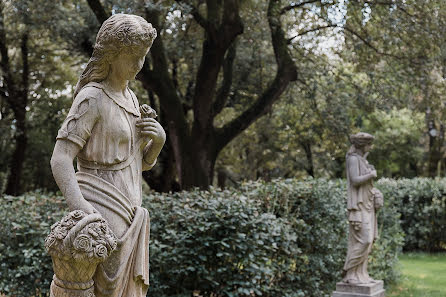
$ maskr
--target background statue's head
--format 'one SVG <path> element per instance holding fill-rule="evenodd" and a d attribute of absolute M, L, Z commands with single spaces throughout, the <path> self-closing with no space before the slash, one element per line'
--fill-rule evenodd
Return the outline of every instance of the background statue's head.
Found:
<path fill-rule="evenodd" d="M 357 152 L 358 149 L 364 153 L 370 150 L 371 147 L 374 139 L 374 136 L 370 134 L 364 132 L 360 132 L 355 134 L 350 135 L 350 142 L 352 143 L 352 147 L 350 148 L 349 153 L 352 153 Z"/>
<path fill-rule="evenodd" d="M 110 63 L 120 54 L 124 52 L 129 53 L 137 53 L 146 52 L 151 46 L 157 35 L 156 30 L 143 18 L 139 16 L 126 14 L 116 14 L 107 19 L 102 25 L 97 35 L 92 56 L 89 61 L 85 69 L 81 75 L 75 89 L 74 98 L 84 86 L 90 82 L 100 82 L 107 78 L 110 70 Z"/>

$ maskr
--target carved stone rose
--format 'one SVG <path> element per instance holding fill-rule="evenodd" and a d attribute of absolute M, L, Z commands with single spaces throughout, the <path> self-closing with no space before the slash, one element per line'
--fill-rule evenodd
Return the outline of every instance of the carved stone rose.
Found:
<path fill-rule="evenodd" d="M 87 215 L 82 211 L 78 210 L 69 213 L 51 227 L 51 231 L 45 241 L 45 246 L 48 252 L 52 256 L 53 262 L 53 268 L 55 272 L 51 286 L 51 296 L 59 296 L 63 295 L 72 296 L 94 296 L 93 289 L 93 282 L 92 278 L 96 268 L 97 264 L 102 262 L 117 248 L 117 239 L 101 215 L 96 213 Z"/>

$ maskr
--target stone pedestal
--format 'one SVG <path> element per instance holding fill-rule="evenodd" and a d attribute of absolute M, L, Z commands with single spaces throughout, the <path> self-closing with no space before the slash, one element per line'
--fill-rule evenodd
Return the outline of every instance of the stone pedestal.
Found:
<path fill-rule="evenodd" d="M 354 285 L 346 283 L 340 282 L 336 283 L 336 291 L 333 292 L 332 297 L 385 297 L 385 291 L 383 287 L 384 284 L 382 280 L 375 283 Z"/>

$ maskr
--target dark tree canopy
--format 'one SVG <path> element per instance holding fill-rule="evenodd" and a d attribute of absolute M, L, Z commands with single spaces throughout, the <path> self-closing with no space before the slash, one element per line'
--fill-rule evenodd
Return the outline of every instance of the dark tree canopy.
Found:
<path fill-rule="evenodd" d="M 96 0 L 78 1 L 64 0 L 56 3 L 40 0 L 2 0 L 0 8 L 0 120 L 2 157 L 0 164 L 5 168 L 0 175 L 5 193 L 14 194 L 35 187 L 54 188 L 48 161 L 60 121 L 64 118 L 71 101 L 72 89 L 83 66 L 91 54 L 96 33 L 102 22 L 114 13 L 132 13 L 146 18 L 159 32 L 142 71 L 132 85 L 141 101 L 155 107 L 168 136 L 168 140 L 155 168 L 143 175 L 151 188 L 160 191 L 209 187 L 217 178 L 221 186 L 228 180 L 298 176 L 319 176 L 342 177 L 345 151 L 349 134 L 361 129 L 368 129 L 388 140 L 398 136 L 400 141 L 382 143 L 383 148 L 376 151 L 376 159 L 403 150 L 400 146 L 410 146 L 410 150 L 395 155 L 389 164 L 377 165 L 389 176 L 442 175 L 446 166 L 444 155 L 444 86 L 446 53 L 444 49 L 444 8 L 441 1 L 414 1 L 390 0 L 386 1 L 288 0 L 198 0 L 134 1 Z M 403 161 L 398 155 L 408 156 Z"/>

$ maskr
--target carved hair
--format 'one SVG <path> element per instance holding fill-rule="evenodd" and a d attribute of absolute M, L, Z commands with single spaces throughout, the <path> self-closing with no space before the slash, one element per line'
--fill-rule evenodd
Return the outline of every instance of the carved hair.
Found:
<path fill-rule="evenodd" d="M 143 18 L 139 16 L 126 14 L 117 14 L 108 18 L 102 25 L 97 35 L 93 53 L 76 86 L 73 98 L 77 95 L 84 86 L 90 82 L 100 82 L 107 78 L 110 70 L 110 63 L 118 54 L 124 50 L 128 52 L 134 52 L 135 49 L 150 47 L 157 35 L 156 30 Z"/>
<path fill-rule="evenodd" d="M 370 134 L 364 132 L 360 132 L 349 136 L 351 137 L 350 138 L 350 142 L 353 144 L 352 145 L 347 153 L 347 155 L 354 153 L 356 153 L 356 150 L 364 148 L 366 145 L 370 145 L 373 141 L 374 140 L 374 136 Z"/>

